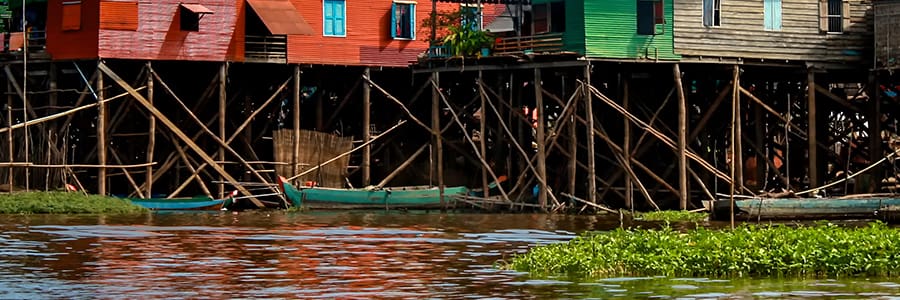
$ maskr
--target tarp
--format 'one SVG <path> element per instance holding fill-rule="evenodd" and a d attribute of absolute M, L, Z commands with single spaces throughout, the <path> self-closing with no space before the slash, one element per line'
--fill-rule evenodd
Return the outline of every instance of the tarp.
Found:
<path fill-rule="evenodd" d="M 247 2 L 252 9 L 259 17 L 272 34 L 277 35 L 312 35 L 316 33 L 296 9 L 290 0 L 247 0 Z"/>

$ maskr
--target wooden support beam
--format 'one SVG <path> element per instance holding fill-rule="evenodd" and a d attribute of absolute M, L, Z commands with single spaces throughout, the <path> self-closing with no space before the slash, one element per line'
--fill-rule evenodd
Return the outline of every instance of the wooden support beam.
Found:
<path fill-rule="evenodd" d="M 534 68 L 534 81 L 536 105 L 534 109 L 538 111 L 538 122 L 536 130 L 537 152 L 537 171 L 536 175 L 540 180 L 540 187 L 538 195 L 538 203 L 542 209 L 546 209 L 547 201 L 548 187 L 546 183 L 547 175 L 546 166 L 545 113 L 545 107 L 543 103 L 542 81 L 540 68 Z"/>
<path fill-rule="evenodd" d="M 681 210 L 687 210 L 689 198 L 688 185 L 688 175 L 687 173 L 688 165 L 686 157 L 687 137 L 687 104 L 682 81 L 682 74 L 680 70 L 679 64 L 675 63 L 673 67 L 673 73 L 675 80 L 675 87 L 677 91 L 678 103 L 678 138 L 677 149 L 679 181 L 679 202 Z"/>
<path fill-rule="evenodd" d="M 150 196 L 145 197 L 143 192 L 129 172 L 127 168 L 120 168 L 127 180 L 140 198 L 146 198 Z M 109 153 L 112 155 L 117 164 L 122 165 L 124 164 L 120 157 L 118 155 L 115 149 L 110 149 Z M 151 165 L 147 167 L 152 167 Z"/>
<path fill-rule="evenodd" d="M 631 131 L 632 127 L 629 118 L 623 118 L 623 151 L 624 162 L 631 162 L 633 156 L 631 152 Z M 626 111 L 630 110 L 630 73 L 623 77 L 621 73 L 619 74 L 622 84 L 622 97 L 623 107 Z M 626 208 L 633 210 L 634 206 L 633 193 L 633 184 L 632 179 L 629 175 L 624 178 L 625 182 L 625 204 Z M 668 96 L 657 111 L 660 112 L 668 100 Z M 650 120 L 651 127 L 654 122 L 656 117 L 656 113 Z M 646 135 L 646 131 L 641 137 L 641 140 Z M 606 187 L 607 191 L 610 187 Z"/>
<path fill-rule="evenodd" d="M 808 166 L 809 188 L 812 189 L 821 186 L 822 182 L 820 176 L 819 155 L 816 142 L 818 141 L 818 122 L 817 124 L 818 115 L 817 111 L 815 74 L 812 68 L 809 68 L 807 76 L 807 84 L 808 88 L 807 92 L 808 116 Z"/>
<path fill-rule="evenodd" d="M 443 145 L 442 136 L 439 131 L 440 125 L 440 93 L 439 72 L 433 72 L 430 81 L 432 88 L 431 119 L 431 126 L 430 128 L 433 135 L 433 144 L 434 154 L 433 160 L 434 165 L 432 168 L 434 175 L 437 180 L 437 185 L 439 189 L 439 195 L 442 208 L 446 208 L 446 204 L 444 200 L 444 188 L 443 165 Z M 415 121 L 416 120 L 412 113 L 407 110 L 407 114 Z"/>
<path fill-rule="evenodd" d="M 595 204 L 597 203 L 596 190 L 596 170 L 595 159 L 593 153 L 596 153 L 595 149 L 594 136 L 593 132 L 594 126 L 593 100 L 590 88 L 592 83 L 591 78 L 592 67 L 589 61 L 584 70 L 584 82 L 587 83 L 582 85 L 584 95 L 583 98 L 585 102 L 585 111 L 587 123 L 587 143 L 589 156 L 587 154 L 588 164 L 588 187 L 587 200 Z"/>
<path fill-rule="evenodd" d="M 370 99 L 371 95 L 371 87 L 368 83 L 363 85 L 363 94 L 362 103 L 363 117 L 362 115 L 363 130 L 362 135 L 363 141 L 367 141 L 371 139 L 371 111 L 370 113 L 371 105 Z M 362 172 L 362 186 L 368 186 L 371 182 L 371 160 L 372 150 L 370 145 L 363 148 L 361 168 Z M 366 67 L 363 72 L 363 76 L 368 79 L 371 79 L 370 68 Z"/>
<path fill-rule="evenodd" d="M 224 141 L 226 137 L 226 119 L 227 113 L 226 108 L 227 96 L 226 92 L 227 84 L 227 71 L 228 63 L 222 63 L 219 68 L 218 95 L 218 123 L 219 139 Z M 225 193 L 224 184 L 220 183 L 218 186 L 218 199 L 224 198 Z M 226 160 L 224 147 L 220 146 L 217 157 L 221 160 Z M 223 177 L 219 177 L 219 181 L 223 181 Z"/>
<path fill-rule="evenodd" d="M 7 121 L 7 128 L 11 129 L 7 131 L 7 143 L 8 148 L 7 150 L 8 162 L 11 166 L 15 160 L 14 156 L 14 143 L 12 127 L 12 112 L 13 96 L 11 93 L 7 93 L 6 115 Z M 7 169 L 8 175 L 7 180 L 8 178 L 9 193 L 13 193 L 12 192 L 14 186 L 14 170 L 12 166 Z M 9 80 L 7 80 L 7 91 L 12 90 L 12 82 Z"/>
<path fill-rule="evenodd" d="M 730 172 L 730 190 L 729 197 L 730 201 L 729 212 L 731 228 L 735 229 L 735 196 L 736 188 L 741 180 L 737 177 L 738 173 L 737 166 L 741 164 L 736 159 L 736 152 L 740 151 L 740 149 L 737 145 L 739 138 L 736 128 L 740 118 L 737 107 L 739 107 L 739 90 L 740 86 L 739 79 L 740 74 L 739 66 L 735 65 L 733 67 L 732 88 L 731 131 L 730 137 L 731 141 L 730 145 L 731 159 L 729 170 Z"/>
<path fill-rule="evenodd" d="M 156 135 L 156 121 L 155 116 L 151 115 L 149 115 L 148 142 L 146 153 L 146 159 L 147 163 L 152 163 L 154 158 Z M 152 198 L 153 174 L 153 167 L 149 165 L 146 169 L 145 195 L 149 198 Z M 147 99 L 149 104 L 153 105 L 154 99 L 154 80 L 153 76 L 147 76 Z M 146 62 L 146 68 L 148 72 L 151 70 L 151 62 Z"/>
<path fill-rule="evenodd" d="M 360 78 L 354 84 L 348 91 L 344 96 L 339 104 L 334 110 L 331 115 L 325 123 L 325 128 L 329 128 L 333 125 L 339 114 L 350 100 L 352 99 L 352 96 L 359 87 L 363 80 L 364 79 Z"/>
<path fill-rule="evenodd" d="M 79 111 L 99 106 L 100 104 L 105 103 L 122 98 L 128 95 L 126 92 L 113 97 L 108 97 L 95 103 L 88 104 L 67 110 L 67 111 L 62 112 L 34 119 L 31 119 L 26 122 L 19 123 L 6 128 L 0 128 L 0 133 L 21 128 L 28 126 L 44 123 L 53 120 L 63 117 L 70 116 Z M 140 91 L 145 89 L 147 87 L 139 87 L 134 90 Z"/>
<path fill-rule="evenodd" d="M 222 167 L 217 164 L 213 158 L 207 155 L 199 145 L 198 145 L 164 114 L 157 109 L 146 100 L 143 96 L 130 86 L 102 62 L 97 65 L 102 72 L 108 76 L 118 85 L 134 97 L 137 102 L 143 106 L 149 112 L 153 115 L 174 134 L 185 143 L 200 157 L 207 163 L 211 165 L 220 175 L 235 186 L 242 194 L 250 196 L 252 193 L 241 185 L 238 181 L 225 171 Z M 250 200 L 260 208 L 264 207 L 263 203 L 251 196 Z"/>
<path fill-rule="evenodd" d="M 848 99 L 843 98 L 836 95 L 827 89 L 813 82 L 814 87 L 816 92 L 823 95 L 828 99 L 854 112 L 863 113 L 861 109 L 848 102 Z"/>
<path fill-rule="evenodd" d="M 479 142 L 479 150 L 482 156 L 487 156 L 486 143 L 488 136 L 486 131 L 487 115 L 486 106 L 487 98 L 483 90 L 484 89 L 479 89 L 480 106 L 479 131 L 480 135 Z M 481 173 L 483 195 L 484 199 L 490 197 L 489 190 L 488 170 L 486 169 L 490 166 L 482 166 Z M 483 72 L 479 70 L 477 83 L 478 82 L 480 86 L 483 81 Z"/>
<path fill-rule="evenodd" d="M 104 78 L 102 74 L 98 76 L 96 84 L 96 91 L 98 99 L 98 109 L 97 132 L 98 165 L 102 166 L 107 164 L 107 148 L 108 142 L 106 136 L 107 131 L 106 127 L 107 115 L 107 107 L 104 101 L 105 97 Z M 107 195 L 107 180 L 106 175 L 107 171 L 105 167 L 98 168 L 98 176 L 97 180 L 98 184 L 98 189 L 97 193 L 100 195 Z M 98 65 L 102 65 L 103 63 L 99 61 Z"/>
<path fill-rule="evenodd" d="M 292 133 L 292 145 L 291 174 L 297 174 L 299 165 L 300 140 L 301 104 L 301 72 L 300 65 L 298 64 L 294 66 L 293 75 L 293 106 L 292 110 L 293 114 L 292 125 L 293 130 Z"/>
<path fill-rule="evenodd" d="M 688 140 L 692 140 L 696 139 L 699 135 L 706 127 L 706 125 L 711 118 L 715 114 L 719 107 L 724 101 L 728 96 L 733 96 L 733 92 L 734 82 L 729 82 L 727 86 L 720 91 L 716 98 L 713 102 L 700 120 L 691 131 Z"/>
<path fill-rule="evenodd" d="M 867 114 L 869 122 L 868 130 L 869 140 L 869 161 L 872 162 L 884 156 L 883 144 L 882 129 L 881 94 L 879 87 L 877 72 L 874 72 L 869 75 L 868 107 Z M 884 176 L 883 170 L 880 164 L 872 171 L 873 176 L 870 191 L 874 192 L 880 190 L 882 180 Z"/>

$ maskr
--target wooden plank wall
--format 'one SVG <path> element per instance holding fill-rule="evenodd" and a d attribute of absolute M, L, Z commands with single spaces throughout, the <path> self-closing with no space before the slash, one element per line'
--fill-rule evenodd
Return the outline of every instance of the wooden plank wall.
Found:
<path fill-rule="evenodd" d="M 876 1 L 875 10 L 875 56 L 876 68 L 885 68 L 892 69 L 900 66 L 900 1 L 896 0 L 886 1 Z"/>
<path fill-rule="evenodd" d="M 699 56 L 713 58 L 733 58 L 812 61 L 823 62 L 862 62 L 871 56 L 873 19 L 872 0 L 844 0 L 850 4 L 850 25 L 843 34 L 827 34 L 819 30 L 819 0 L 782 0 L 782 18 L 783 28 L 779 31 L 768 31 L 764 29 L 763 0 L 722 0 L 721 8 L 722 12 L 721 27 L 704 27 L 702 20 L 702 0 L 674 0 L 675 11 L 674 34 L 675 52 L 686 56 Z"/>

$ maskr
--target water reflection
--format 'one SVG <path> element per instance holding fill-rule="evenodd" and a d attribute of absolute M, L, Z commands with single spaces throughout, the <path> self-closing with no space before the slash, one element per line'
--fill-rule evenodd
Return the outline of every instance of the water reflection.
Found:
<path fill-rule="evenodd" d="M 358 212 L 290 214 L 273 213 L 215 213 L 159 214 L 126 217 L 106 216 L 0 216 L 0 298 L 214 298 L 237 297 L 260 298 L 503 298 L 607 298 L 619 296 L 645 298 L 794 297 L 885 297 L 900 295 L 900 285 L 889 280 L 846 279 L 842 280 L 715 280 L 703 278 L 624 277 L 585 282 L 567 278 L 534 279 L 523 273 L 497 270 L 492 264 L 537 245 L 566 241 L 586 230 L 605 230 L 619 226 L 618 220 L 584 216 L 553 216 L 541 214 L 428 214 L 422 213 Z"/>

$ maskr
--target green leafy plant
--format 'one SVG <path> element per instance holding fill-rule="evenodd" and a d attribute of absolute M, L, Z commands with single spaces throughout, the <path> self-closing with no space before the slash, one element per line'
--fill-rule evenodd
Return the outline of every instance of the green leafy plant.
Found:
<path fill-rule="evenodd" d="M 450 53 L 455 56 L 461 56 L 465 57 L 478 55 L 483 48 L 491 48 L 494 41 L 493 37 L 488 32 L 481 30 L 473 29 L 472 26 L 460 25 L 455 25 L 450 27 L 450 33 L 443 40 L 443 44 L 449 46 Z"/>
<path fill-rule="evenodd" d="M 635 214 L 635 217 L 644 221 L 654 221 L 677 222 L 698 222 L 706 220 L 709 214 L 698 212 L 665 210 L 663 211 L 640 212 Z"/>
<path fill-rule="evenodd" d="M 81 193 L 69 192 L 22 192 L 24 193 L 0 194 L 0 213 L 5 214 L 76 214 L 109 213 L 113 214 L 140 213 L 148 212 L 149 210 L 123 199 L 97 195 L 85 195 Z"/>

